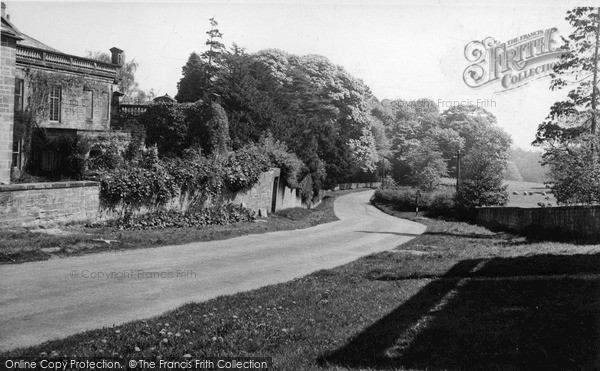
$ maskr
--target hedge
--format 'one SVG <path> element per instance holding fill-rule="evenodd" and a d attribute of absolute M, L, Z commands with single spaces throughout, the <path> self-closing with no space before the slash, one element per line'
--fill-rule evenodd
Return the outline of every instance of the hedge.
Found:
<path fill-rule="evenodd" d="M 419 211 L 424 211 L 432 215 L 450 215 L 455 212 L 454 194 L 448 191 L 420 192 L 413 188 L 405 187 L 400 188 L 388 189 L 377 189 L 371 199 L 371 202 L 378 204 L 389 205 L 400 211 L 415 211 L 418 205 Z"/>

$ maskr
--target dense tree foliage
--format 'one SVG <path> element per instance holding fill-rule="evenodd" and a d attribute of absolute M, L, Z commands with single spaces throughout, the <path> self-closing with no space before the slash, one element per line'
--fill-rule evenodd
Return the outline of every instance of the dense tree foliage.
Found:
<path fill-rule="evenodd" d="M 600 8 L 582 7 L 577 7 L 567 13 L 566 19 L 574 29 L 567 39 L 563 37 L 563 44 L 560 48 L 563 52 L 552 76 L 551 89 L 561 89 L 567 87 L 571 87 L 566 100 L 554 103 L 545 122 L 540 125 L 534 143 L 539 145 L 546 144 L 555 145 L 579 136 L 583 133 L 597 134 L 598 111 L 600 95 L 598 75 L 599 63 L 600 35 Z"/>
<path fill-rule="evenodd" d="M 211 90 L 214 94 L 208 98 L 219 102 L 227 114 L 232 147 L 238 148 L 250 142 L 256 142 L 267 133 L 271 133 L 275 139 L 281 141 L 305 163 L 316 189 L 323 185 L 331 186 L 349 179 L 361 171 L 374 171 L 379 160 L 373 126 L 374 119 L 368 110 L 367 99 L 372 96 L 366 85 L 323 57 L 314 55 L 300 57 L 278 50 L 266 50 L 253 54 L 247 54 L 241 47 L 234 46 L 219 57 L 219 63 L 209 87 L 199 79 L 193 86 L 197 91 Z M 193 63 L 189 61 L 183 71 L 187 75 L 202 69 L 203 59 L 194 57 Z M 185 75 L 180 83 L 179 100 L 186 94 Z M 385 142 L 383 130 L 380 124 L 378 140 Z M 198 68 L 188 67 L 194 63 Z"/>
<path fill-rule="evenodd" d="M 181 157 L 186 149 L 192 148 L 199 149 L 206 154 L 220 153 L 229 150 L 229 130 L 227 117 L 222 107 L 214 102 L 205 102 L 199 101 L 195 103 L 178 104 L 159 102 L 153 103 L 148 106 L 144 114 L 139 117 L 138 121 L 145 130 L 146 138 L 146 144 L 157 146 L 160 155 L 164 157 Z"/>
<path fill-rule="evenodd" d="M 208 38 L 205 43 L 207 49 L 199 55 L 193 51 L 186 64 L 182 69 L 183 76 L 178 84 L 178 92 L 175 98 L 178 102 L 195 102 L 200 99 L 209 100 L 214 99 L 214 85 L 216 77 L 222 67 L 222 61 L 225 50 L 225 46 L 221 43 L 222 33 L 217 29 L 218 23 L 214 18 L 210 18 L 211 29 L 206 32 Z"/>
<path fill-rule="evenodd" d="M 386 139 L 390 144 L 390 159 L 393 165 L 393 175 L 396 181 L 402 183 L 409 183 L 416 163 L 413 155 L 409 156 L 410 151 L 420 147 L 427 147 L 441 154 L 435 161 L 443 160 L 447 166 L 448 175 L 456 177 L 457 162 L 458 154 L 462 156 L 467 155 L 476 144 L 486 143 L 486 151 L 491 155 L 505 156 L 511 144 L 511 139 L 509 135 L 496 125 L 496 119 L 492 114 L 480 107 L 469 105 L 454 106 L 439 114 L 437 103 L 427 99 L 420 99 L 415 101 L 406 101 L 402 100 L 388 101 L 375 107 L 372 111 L 378 122 L 382 122 L 386 130 Z M 432 166 L 437 169 L 440 177 L 447 171 L 441 166 Z"/>
<path fill-rule="evenodd" d="M 506 161 L 506 156 L 502 153 L 494 153 L 489 151 L 485 143 L 477 143 L 473 147 L 462 160 L 462 166 L 463 170 L 460 177 L 460 185 L 455 198 L 458 205 L 468 208 L 480 206 L 501 205 L 506 204 L 508 200 L 507 185 L 503 184 Z"/>
<path fill-rule="evenodd" d="M 433 191 L 439 186 L 442 177 L 447 175 L 447 165 L 437 144 L 432 138 L 425 138 L 419 143 L 411 147 L 407 153 L 405 159 L 410 169 L 410 172 L 407 177 L 409 182 L 420 189 L 426 191 Z"/>
<path fill-rule="evenodd" d="M 563 38 L 562 54 L 552 76 L 551 89 L 571 88 L 565 100 L 554 103 L 546 120 L 539 127 L 534 144 L 544 146 L 543 162 L 549 166 L 548 181 L 558 202 L 563 204 L 586 203 L 595 203 L 600 202 L 597 186 L 599 180 L 598 169 L 598 142 L 597 138 L 598 112 L 600 96 L 598 71 L 600 66 L 599 60 L 600 42 L 600 8 L 577 7 L 567 13 L 566 19 L 574 29 L 568 38 Z"/>
<path fill-rule="evenodd" d="M 453 107 L 441 113 L 434 101 L 425 98 L 414 101 L 397 100 L 379 103 L 364 83 L 324 57 L 317 55 L 297 56 L 278 49 L 269 49 L 250 54 L 235 44 L 225 51 L 219 41 L 222 34 L 216 29 L 216 22 L 212 22 L 207 43 L 208 50 L 200 55 L 193 53 L 184 67 L 177 97 L 178 101 L 194 101 L 200 99 L 218 103 L 226 114 L 231 148 L 235 150 L 249 143 L 257 143 L 266 135 L 284 146 L 298 157 L 303 165 L 290 182 L 298 182 L 305 189 L 312 188 L 315 195 L 323 187 L 331 187 L 341 182 L 372 179 L 390 169 L 397 182 L 413 185 L 428 191 L 436 188 L 443 176 L 456 175 L 457 154 L 466 155 L 478 144 L 485 143 L 486 155 L 504 159 L 506 165 L 506 152 L 511 142 L 510 137 L 496 125 L 496 117 L 479 107 L 470 106 Z"/>
<path fill-rule="evenodd" d="M 205 89 L 204 81 L 205 77 L 205 72 L 203 67 L 203 63 L 199 55 L 192 52 L 186 63 L 182 68 L 182 72 L 183 76 L 178 84 L 178 91 L 175 98 L 178 102 L 195 102 L 201 98 Z"/>
<path fill-rule="evenodd" d="M 598 151 L 600 141 L 596 135 L 586 135 L 569 141 L 569 143 L 563 146 L 549 148 L 545 155 L 545 161 L 549 166 L 549 184 L 558 203 L 570 205 L 573 204 L 590 204 L 600 202 L 600 154 Z"/>

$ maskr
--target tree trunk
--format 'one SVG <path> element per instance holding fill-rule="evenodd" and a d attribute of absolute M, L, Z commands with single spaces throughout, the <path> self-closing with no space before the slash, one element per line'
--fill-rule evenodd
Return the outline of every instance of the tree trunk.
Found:
<path fill-rule="evenodd" d="M 594 61 L 593 65 L 594 69 L 593 76 L 593 87 L 591 100 L 592 116 L 591 130 L 592 134 L 596 135 L 597 120 L 596 105 L 596 101 L 598 97 L 598 90 L 597 86 L 598 82 L 598 54 L 600 46 L 600 9 L 599 7 L 596 19 L 597 26 L 596 29 L 596 39 L 595 46 Z"/>

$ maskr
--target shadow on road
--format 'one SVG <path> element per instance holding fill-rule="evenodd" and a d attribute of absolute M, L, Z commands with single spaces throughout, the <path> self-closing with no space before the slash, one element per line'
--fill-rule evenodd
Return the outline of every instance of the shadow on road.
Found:
<path fill-rule="evenodd" d="M 488 261 L 466 260 L 455 265 L 444 275 L 433 281 L 410 299 L 353 338 L 343 347 L 323 355 L 318 360 L 318 364 L 344 367 L 390 369 L 398 368 L 440 370 L 545 370 L 600 369 L 600 254 L 590 255 L 544 255 L 514 258 L 499 258 Z"/>

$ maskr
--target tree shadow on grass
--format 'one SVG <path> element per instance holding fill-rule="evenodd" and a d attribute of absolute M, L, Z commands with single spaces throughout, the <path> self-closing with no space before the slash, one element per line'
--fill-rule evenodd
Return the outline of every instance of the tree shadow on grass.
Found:
<path fill-rule="evenodd" d="M 590 255 L 545 255 L 517 258 L 499 258 L 488 261 L 468 260 L 458 263 L 439 279 L 433 281 L 410 299 L 350 340 L 345 346 L 321 356 L 318 360 L 319 365 L 335 365 L 352 368 L 454 370 L 547 370 L 600 369 L 600 254 Z"/>
<path fill-rule="evenodd" d="M 441 236 L 445 236 L 465 238 L 481 239 L 498 240 L 502 240 L 506 239 L 507 234 L 501 233 L 484 234 L 476 233 L 463 233 L 457 232 L 459 233 L 449 232 L 429 232 L 429 231 L 424 234 L 436 236 L 437 235 Z"/>

